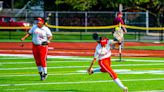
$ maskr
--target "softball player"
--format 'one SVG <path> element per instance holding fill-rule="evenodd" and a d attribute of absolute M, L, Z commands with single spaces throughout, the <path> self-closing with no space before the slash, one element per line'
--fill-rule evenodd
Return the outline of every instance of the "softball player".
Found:
<path fill-rule="evenodd" d="M 121 25 L 125 25 L 124 24 L 124 22 L 122 18 L 123 16 L 122 12 L 119 12 L 118 11 L 117 16 L 113 21 L 113 25 L 119 25 L 117 24 L 121 23 Z M 126 30 L 125 26 L 122 26 L 122 28 L 125 33 L 128 31 Z"/>
<path fill-rule="evenodd" d="M 99 44 L 97 46 L 95 50 L 94 58 L 90 65 L 89 69 L 88 67 L 88 72 L 89 74 L 93 74 L 93 73 L 98 71 L 105 72 L 109 73 L 109 74 L 112 78 L 114 81 L 115 82 L 122 88 L 124 92 L 128 92 L 128 88 L 124 86 L 117 76 L 117 75 L 113 70 L 111 67 L 111 58 L 110 60 L 111 54 L 110 45 L 113 44 L 118 43 L 112 40 L 108 40 L 107 38 L 102 37 Z M 93 70 L 92 68 L 94 63 L 96 60 L 97 58 L 99 62 L 98 61 L 100 68 L 100 69 Z"/>
<path fill-rule="evenodd" d="M 52 34 L 49 28 L 44 25 L 44 20 L 41 18 L 37 18 L 36 22 L 37 24 L 32 27 L 22 39 L 21 37 L 22 42 L 24 40 L 31 35 L 32 35 L 32 41 L 33 45 L 32 49 L 34 58 L 35 58 L 36 64 L 37 65 L 40 76 L 41 81 L 42 80 L 45 80 L 47 76 L 47 65 L 46 61 L 48 50 L 48 43 L 50 43 L 50 41 L 52 38 Z"/>
<path fill-rule="evenodd" d="M 117 16 L 113 21 L 113 25 L 117 25 L 119 26 L 115 28 L 112 33 L 113 33 L 114 39 L 114 41 L 118 41 L 121 45 L 120 46 L 122 45 L 123 46 L 124 37 L 123 37 L 125 33 L 127 33 L 126 27 L 124 26 L 124 22 L 122 18 L 123 16 L 122 12 L 118 12 L 117 15 Z M 114 44 L 112 48 L 116 47 L 114 46 Z"/>

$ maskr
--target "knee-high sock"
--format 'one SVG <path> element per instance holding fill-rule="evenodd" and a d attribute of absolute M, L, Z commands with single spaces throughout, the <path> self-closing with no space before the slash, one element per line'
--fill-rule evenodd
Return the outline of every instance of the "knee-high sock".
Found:
<path fill-rule="evenodd" d="M 43 71 L 46 75 L 47 73 L 47 67 L 43 67 Z"/>
<path fill-rule="evenodd" d="M 43 72 L 42 66 L 38 66 L 38 70 L 39 72 Z"/>
<path fill-rule="evenodd" d="M 101 72 L 100 69 L 101 68 L 97 68 L 93 70 L 94 74 L 96 72 Z"/>
<path fill-rule="evenodd" d="M 125 87 L 119 79 L 120 78 L 117 78 L 113 81 L 115 81 L 117 85 L 123 89 L 125 89 Z"/>

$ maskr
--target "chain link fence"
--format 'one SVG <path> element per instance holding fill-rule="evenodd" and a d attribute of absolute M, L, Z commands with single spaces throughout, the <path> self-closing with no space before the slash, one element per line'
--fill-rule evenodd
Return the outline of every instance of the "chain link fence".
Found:
<path fill-rule="evenodd" d="M 116 15 L 116 12 L 100 11 L 96 12 L 90 11 L 86 12 L 72 11 L 74 12 L 66 11 L 34 11 L 28 10 L 22 11 L 20 14 L 19 10 L 10 10 L 10 9 L 8 10 L 0 11 L 0 16 L 9 16 L 13 18 L 17 21 L 24 21 L 28 22 L 32 25 L 33 25 L 34 19 L 37 17 L 44 17 L 47 23 L 51 25 L 58 26 L 81 26 L 85 27 L 90 26 L 94 27 L 95 26 L 111 26 L 113 25 L 113 21 Z M 150 23 L 149 19 L 150 20 L 148 12 L 123 12 L 123 18 L 126 25 L 136 26 L 143 27 L 147 27 L 147 28 L 153 24 L 148 24 Z M 163 41 L 163 30 L 161 31 L 157 30 L 157 31 L 144 30 L 132 29 L 127 29 L 128 33 L 127 35 L 131 35 L 131 34 L 135 36 L 134 39 L 128 39 L 128 41 L 132 40 L 133 41 L 142 41 L 146 40 L 159 41 Z M 66 32 L 71 34 L 71 32 L 79 32 L 80 35 L 87 34 L 84 32 L 92 32 L 90 33 L 97 32 L 102 32 L 105 34 L 110 34 L 108 33 L 112 31 L 112 29 L 70 29 L 64 29 L 52 28 L 50 29 L 54 32 L 62 32 L 62 33 Z M 83 37 L 81 36 L 81 38 L 85 38 Z"/>

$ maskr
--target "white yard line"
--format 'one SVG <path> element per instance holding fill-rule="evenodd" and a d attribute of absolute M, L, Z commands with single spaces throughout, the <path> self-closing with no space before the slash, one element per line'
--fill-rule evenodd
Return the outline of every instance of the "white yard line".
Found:
<path fill-rule="evenodd" d="M 76 84 L 81 84 L 96 83 L 102 83 L 109 82 L 113 82 L 113 80 L 101 80 L 97 81 L 85 81 L 71 82 L 44 82 L 40 83 L 42 82 L 34 83 L 26 83 L 12 84 L 0 84 L 0 86 L 3 86 L 1 87 L 6 86 L 27 86 L 42 85 L 60 85 L 71 84 L 75 85 Z M 146 81 L 159 81 L 164 80 L 164 78 L 151 78 L 147 79 L 136 79 L 122 80 L 122 81 L 127 82 L 131 81 L 129 82 L 138 81 L 143 81 L 141 82 Z"/>
<path fill-rule="evenodd" d="M 81 54 L 90 55 L 95 53 L 91 51 L 88 52 L 82 51 L 81 51 L 51 51 L 48 53 L 52 53 L 63 54 L 67 53 L 68 54 Z M 145 54 L 139 53 L 141 54 L 133 53 L 126 53 L 121 55 L 126 56 L 148 56 L 151 54 Z M 2 52 L 11 52 L 9 53 L 14 52 L 25 52 L 32 53 L 32 51 L 30 50 L 26 51 L 18 50 L 0 50 Z M 118 53 L 112 53 L 112 55 L 117 56 L 118 56 Z"/>
<path fill-rule="evenodd" d="M 152 66 L 153 65 L 154 66 L 164 65 L 164 63 L 157 63 L 157 64 L 118 64 L 118 65 L 112 65 L 112 66 Z M 58 68 L 87 68 L 88 66 L 86 65 L 86 66 L 54 66 L 54 67 L 48 67 L 49 69 L 58 69 Z M 30 69 L 31 70 L 31 69 L 36 69 L 36 67 L 23 67 L 23 68 L 0 68 L 0 70 L 27 70 L 28 69 L 28 70 Z M 5 64 L 5 63 L 0 63 L 2 67 L 2 65 Z M 28 64 L 28 63 L 22 63 L 22 64 Z M 94 66 L 94 67 L 98 67 L 98 66 Z M 7 63 L 6 63 L 7 64 Z"/>
<path fill-rule="evenodd" d="M 114 71 L 119 74 L 164 74 L 164 70 L 137 70 L 123 69 L 115 69 Z M 77 70 L 78 73 L 87 73 L 87 71 L 85 70 Z M 98 73 L 100 73 L 99 71 Z M 96 71 L 96 73 L 97 73 L 97 72 Z"/>
<path fill-rule="evenodd" d="M 0 68 L 0 70 L 26 70 L 37 69 L 37 67 L 25 67 L 21 68 Z M 65 68 L 85 68 L 86 67 L 87 68 L 89 66 L 57 66 L 55 67 L 49 67 L 47 68 L 52 69 Z"/>
<path fill-rule="evenodd" d="M 4 76 L 2 73 L 0 77 L 16 77 L 29 76 L 38 76 L 38 74 L 5 74 Z M 75 72 L 77 73 L 62 73 L 52 74 L 48 74 L 48 76 L 57 76 L 64 75 L 62 76 L 67 75 L 77 75 L 88 74 L 86 73 L 81 73 Z"/>
<path fill-rule="evenodd" d="M 164 63 L 159 63 L 155 64 L 123 64 L 111 65 L 114 66 L 152 66 L 153 65 L 154 66 L 159 65 L 157 66 L 162 65 L 164 65 Z"/>
<path fill-rule="evenodd" d="M 150 91 L 146 90 L 148 91 L 131 91 L 134 92 L 164 92 L 164 90 L 148 90 Z"/>
<path fill-rule="evenodd" d="M 59 60 L 56 60 L 52 61 L 46 61 L 49 63 L 61 63 L 65 62 L 63 63 L 77 62 L 92 62 L 89 60 L 66 60 L 62 61 L 62 60 L 57 61 Z M 24 62 L 20 61 L 22 62 L 0 62 L 0 64 L 27 64 L 36 63 L 33 61 L 28 61 Z M 127 60 L 129 59 L 125 60 L 129 62 L 134 61 L 134 62 L 137 61 L 135 62 L 139 61 L 140 63 L 140 61 L 143 62 L 148 61 L 146 60 Z M 160 61 L 150 60 L 147 62 L 157 62 L 163 64 L 164 64 L 164 63 L 161 62 L 164 62 L 164 61 Z M 117 66 L 121 65 L 125 65 L 125 64 L 124 64 L 120 64 Z M 140 64 L 134 64 L 137 65 L 142 65 Z M 116 59 L 112 59 L 112 61 L 114 60 Z M 126 64 L 126 65 L 128 65 L 130 64 Z M 145 65 L 150 65 L 148 64 L 147 64 Z M 10 59 L 12 60 L 11 57 Z M 4 60 L 6 60 L 5 58 Z M 3 58 L 2 57 L 2 59 L 3 59 Z M 15 58 L 14 57 L 14 59 L 15 59 Z M 18 58 L 17 57 L 17 59 L 18 59 Z M 133 64 L 132 63 L 132 65 L 133 65 Z"/>
<path fill-rule="evenodd" d="M 64 59 L 62 58 L 67 59 L 73 59 L 78 61 L 79 60 L 84 61 L 82 60 L 86 60 L 90 61 L 94 59 L 92 58 L 86 58 L 75 56 L 54 56 L 48 55 L 48 58 L 55 58 Z M 0 56 L 16 56 L 14 57 L 13 57 L 14 60 L 15 58 L 16 57 L 17 57 L 21 59 L 32 58 L 33 58 L 33 55 L 29 54 L 0 54 Z M 146 60 L 142 59 L 144 60 L 139 59 L 141 60 L 133 59 L 129 59 L 125 58 L 127 59 L 123 59 L 123 61 L 128 61 L 141 62 L 164 62 L 164 58 L 163 60 L 151 60 L 153 59 L 149 60 Z M 13 58 L 12 57 L 8 58 L 1 58 L 1 60 L 4 59 L 11 59 Z M 117 59 L 111 59 L 114 60 L 119 60 Z"/>
<path fill-rule="evenodd" d="M 7 89 L 4 89 L 4 90 L 9 92 L 12 91 L 20 91 L 24 92 L 22 91 L 26 89 L 24 88 L 11 88 Z"/>
<path fill-rule="evenodd" d="M 115 73 L 122 74 L 164 74 L 164 70 L 144 70 L 136 71 L 128 69 L 117 69 L 113 71 L 117 72 Z M 77 70 L 76 72 L 68 73 L 63 73 L 49 74 L 49 76 L 57 76 L 72 75 L 86 75 L 87 73 L 87 71 L 85 70 Z M 38 76 L 38 74 L 25 74 L 21 73 L 23 74 L 19 73 L 14 73 L 16 74 L 1 74 L 0 78 L 3 77 L 15 77 L 30 76 Z M 97 72 L 100 73 L 102 72 Z M 96 74 L 98 73 L 93 73 Z"/>

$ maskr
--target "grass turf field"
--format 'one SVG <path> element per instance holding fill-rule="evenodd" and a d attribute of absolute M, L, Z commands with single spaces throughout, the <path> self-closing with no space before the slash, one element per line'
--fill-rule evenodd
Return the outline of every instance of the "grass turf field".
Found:
<path fill-rule="evenodd" d="M 92 37 L 93 32 L 91 31 L 89 32 L 52 32 L 53 36 L 54 34 L 55 39 L 52 39 L 52 42 L 95 42 Z M 23 31 L 16 32 L 18 31 L 2 31 L 4 32 L 0 32 L 0 42 L 20 42 L 20 38 L 24 36 L 27 33 Z M 126 34 L 125 37 L 125 39 L 130 40 L 134 40 L 136 39 L 136 35 L 134 34 Z M 99 32 L 99 36 L 107 36 L 108 38 L 113 39 L 113 36 L 108 32 Z M 31 37 L 32 36 L 28 37 L 25 41 L 26 42 L 31 42 Z"/>
<path fill-rule="evenodd" d="M 107 73 L 96 73 L 92 75 L 88 75 L 85 71 L 88 67 L 92 58 L 93 57 L 49 57 L 47 63 L 48 61 L 48 73 L 49 75 L 47 79 L 48 80 L 42 81 L 39 80 L 39 76 L 34 62 L 33 57 L 27 57 L 19 56 L 21 57 L 9 56 L 0 56 L 0 91 L 3 92 L 122 92 L 121 88 L 118 87 L 112 80 Z M 116 58 L 112 58 L 112 67 L 117 73 L 119 77 L 123 83 L 125 85 L 129 88 L 129 92 L 164 92 L 164 86 L 163 88 L 164 80 L 164 58 L 157 58 L 147 57 L 143 58 L 136 57 L 138 58 L 131 57 L 127 58 L 123 57 L 124 62 L 117 62 Z M 94 68 L 95 68 L 99 67 L 97 63 L 95 63 Z"/>

